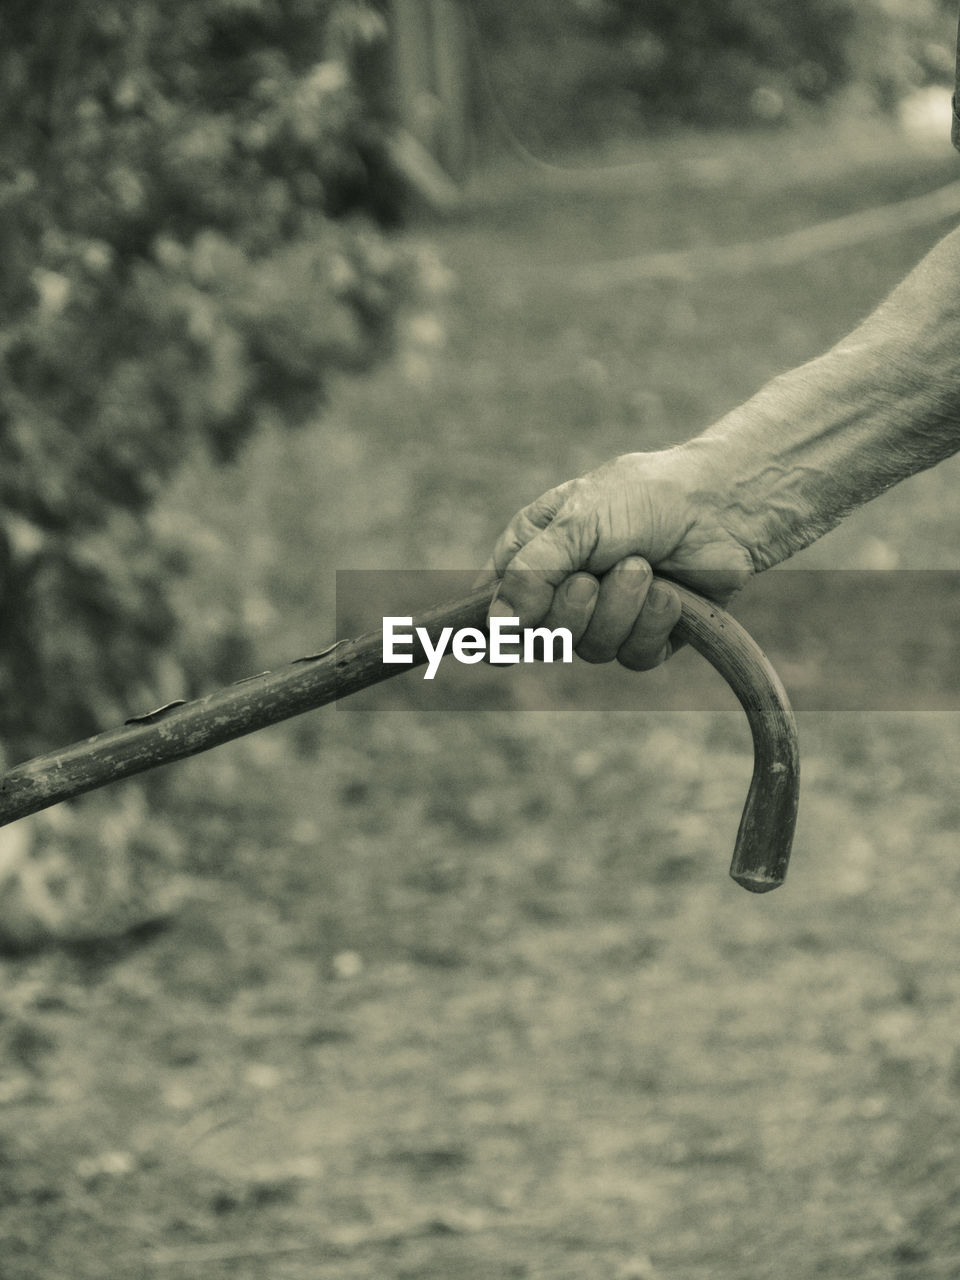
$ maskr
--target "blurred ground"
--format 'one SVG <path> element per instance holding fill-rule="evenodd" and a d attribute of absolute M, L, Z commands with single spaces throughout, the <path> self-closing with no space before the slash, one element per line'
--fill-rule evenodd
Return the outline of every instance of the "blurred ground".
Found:
<path fill-rule="evenodd" d="M 741 713 L 418 713 L 397 707 L 374 715 L 332 708 L 166 772 L 167 803 L 180 831 L 183 901 L 169 928 L 138 949 L 87 946 L 6 964 L 0 1008 L 0 1277 L 52 1277 L 534 1277 L 627 1280 L 828 1276 L 895 1280 L 960 1275 L 960 942 L 957 935 L 960 721 L 955 713 L 803 714 L 804 797 L 791 880 L 777 895 L 752 900 L 724 877 L 751 764 Z M 870 308 L 948 225 L 925 227 L 779 269 L 584 291 L 571 288 L 572 269 L 647 252 L 743 242 L 925 192 L 957 177 L 953 154 L 878 126 L 873 135 L 695 139 L 650 147 L 633 173 L 576 182 L 535 171 L 492 175 L 453 224 L 410 233 L 433 242 L 441 308 L 408 321 L 397 362 L 374 379 L 340 388 L 313 434 L 264 434 L 230 473 L 192 469 L 158 518 L 194 525 L 207 550 L 180 607 L 198 629 L 241 601 L 265 666 L 310 650 L 331 633 L 335 568 L 471 567 L 518 504 L 620 450 L 662 446 L 695 432 L 779 370 L 817 353 Z M 953 463 L 900 487 L 801 558 L 807 566 L 956 568 L 960 551 Z M 751 604 L 763 634 L 761 582 Z"/>

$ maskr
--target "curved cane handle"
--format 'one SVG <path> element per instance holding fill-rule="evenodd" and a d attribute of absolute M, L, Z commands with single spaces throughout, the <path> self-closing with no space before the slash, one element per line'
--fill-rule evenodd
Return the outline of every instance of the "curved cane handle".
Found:
<path fill-rule="evenodd" d="M 799 803 L 799 753 L 796 723 L 787 695 L 772 665 L 747 631 L 727 612 L 671 580 L 670 585 L 681 598 L 682 613 L 675 634 L 684 639 L 716 668 L 733 690 L 746 714 L 753 738 L 754 769 L 737 837 L 730 873 L 735 881 L 751 892 L 764 893 L 781 885 L 786 877 Z"/>

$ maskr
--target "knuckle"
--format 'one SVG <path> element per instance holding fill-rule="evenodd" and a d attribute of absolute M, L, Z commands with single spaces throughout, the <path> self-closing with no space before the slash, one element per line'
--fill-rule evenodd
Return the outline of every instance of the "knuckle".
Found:
<path fill-rule="evenodd" d="M 499 572 L 503 572 L 523 544 L 518 535 L 517 522 L 519 516 L 515 516 L 498 538 L 494 546 L 493 557 L 494 565 Z"/>
<path fill-rule="evenodd" d="M 572 482 L 568 482 L 547 491 L 525 509 L 530 518 L 538 521 L 542 525 L 553 520 L 565 505 Z"/>

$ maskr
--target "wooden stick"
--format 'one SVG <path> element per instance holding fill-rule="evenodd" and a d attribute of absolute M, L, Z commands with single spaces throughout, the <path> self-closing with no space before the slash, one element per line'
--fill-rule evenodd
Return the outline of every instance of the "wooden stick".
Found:
<path fill-rule="evenodd" d="M 334 645 L 191 702 L 173 703 L 128 721 L 125 725 L 21 764 L 0 778 L 0 826 L 76 796 L 167 763 L 186 758 L 336 700 L 426 663 L 427 655 L 415 641 L 412 665 L 384 664 L 380 631 Z M 737 838 L 730 875 L 751 892 L 764 892 L 783 883 L 789 859 L 798 805 L 799 759 L 795 722 L 786 693 L 766 657 L 742 626 L 723 610 L 676 583 L 670 584 L 681 598 L 682 614 L 674 633 L 708 659 L 730 685 L 745 710 L 754 739 L 754 771 Z M 413 619 L 413 628 L 423 627 L 434 644 L 442 628 L 484 628 L 491 594 L 489 586 L 453 602 L 436 607 Z"/>

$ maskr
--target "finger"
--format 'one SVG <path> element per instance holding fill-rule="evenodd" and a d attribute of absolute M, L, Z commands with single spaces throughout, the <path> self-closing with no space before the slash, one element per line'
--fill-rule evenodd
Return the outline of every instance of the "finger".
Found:
<path fill-rule="evenodd" d="M 658 580 L 651 585 L 642 609 L 629 635 L 617 653 L 617 660 L 627 668 L 638 671 L 649 670 L 661 664 L 671 653 L 669 638 L 680 617 L 681 609 L 679 595 L 667 584 Z"/>
<path fill-rule="evenodd" d="M 497 598 L 491 608 L 491 615 L 519 617 L 521 627 L 538 624 L 548 613 L 553 602 L 554 589 L 581 566 L 583 558 L 575 541 L 561 520 L 556 520 L 515 554 L 503 574 Z"/>
<path fill-rule="evenodd" d="M 570 631 L 575 650 L 590 625 L 601 585 L 596 578 L 587 573 L 578 573 L 569 577 L 556 588 L 552 603 L 542 625 L 548 629 L 565 628 Z"/>
<path fill-rule="evenodd" d="M 569 482 L 549 491 L 533 502 L 516 513 L 496 542 L 493 554 L 493 562 L 498 573 L 502 573 L 519 550 L 532 540 L 551 523 L 563 506 Z"/>
<path fill-rule="evenodd" d="M 652 571 L 648 563 L 640 556 L 630 556 L 623 559 L 605 574 L 601 581 L 598 597 L 589 625 L 577 647 L 577 654 L 588 663 L 605 663 L 615 659 L 621 647 L 627 640 L 644 606 L 652 580 Z"/>

